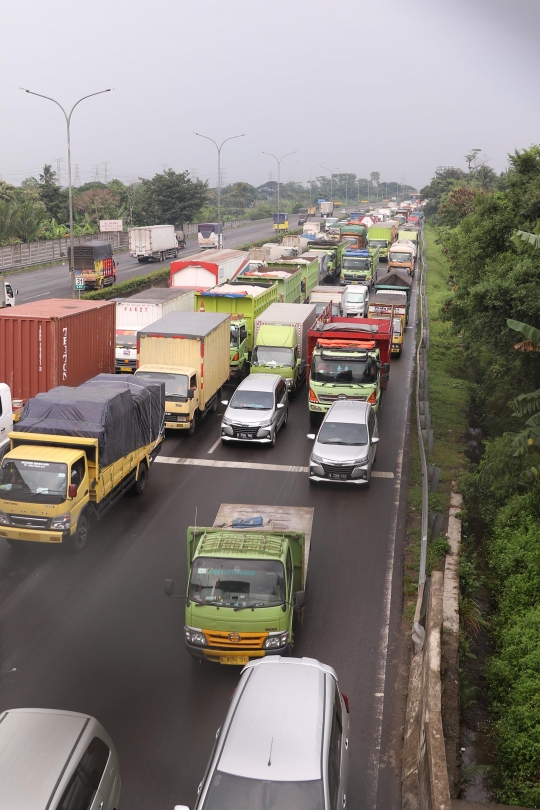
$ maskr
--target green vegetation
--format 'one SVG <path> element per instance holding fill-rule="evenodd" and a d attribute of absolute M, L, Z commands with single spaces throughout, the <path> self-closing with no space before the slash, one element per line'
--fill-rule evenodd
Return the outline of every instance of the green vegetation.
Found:
<path fill-rule="evenodd" d="M 82 294 L 81 299 L 100 300 L 106 300 L 118 297 L 123 297 L 128 293 L 132 293 L 139 290 L 148 285 L 154 285 L 159 282 L 169 278 L 170 272 L 170 268 L 165 268 L 146 275 L 137 277 L 121 283 L 98 290 Z"/>
<path fill-rule="evenodd" d="M 426 225 L 424 232 L 426 243 L 426 256 L 429 269 L 426 279 L 430 324 L 430 346 L 428 358 L 431 421 L 434 432 L 434 455 L 426 461 L 441 468 L 441 473 L 437 493 L 430 493 L 429 504 L 430 511 L 446 513 L 450 504 L 450 494 L 455 488 L 454 482 L 466 466 L 464 437 L 467 423 L 467 385 L 463 377 L 462 350 L 461 340 L 452 330 L 451 325 L 441 320 L 441 310 L 444 306 L 450 289 L 449 278 L 441 246 L 437 243 L 435 229 Z M 414 430 L 411 440 L 411 468 L 409 498 L 409 542 L 405 583 L 406 616 L 412 618 L 416 601 L 420 544 L 420 522 L 422 495 L 420 458 L 414 417 Z M 428 544 L 427 563 L 427 573 L 442 569 L 448 548 L 446 537 L 442 535 Z"/>
<path fill-rule="evenodd" d="M 447 361 L 464 383 L 458 395 L 467 396 L 470 425 L 482 429 L 483 443 L 479 460 L 460 476 L 460 487 L 464 495 L 463 556 L 461 567 L 462 603 L 468 618 L 469 636 L 462 643 L 462 661 L 473 652 L 472 638 L 484 622 L 471 601 L 479 583 L 477 560 L 485 560 L 484 580 L 493 597 L 488 629 L 494 650 L 486 668 L 486 694 L 491 709 L 495 763 L 488 776 L 496 798 L 503 803 L 540 807 L 540 550 L 540 413 L 540 339 L 540 253 L 537 236 L 540 216 L 540 146 L 534 146 L 509 156 L 509 169 L 490 189 L 467 175 L 442 192 L 432 207 L 432 221 L 444 227 L 438 233 L 446 268 L 446 289 L 441 291 L 442 324 L 458 344 Z M 449 386 L 448 408 L 445 417 L 453 433 L 452 414 L 464 404 L 456 402 Z M 454 205 L 450 216 L 445 208 L 452 194 L 456 203 L 458 190 L 463 206 Z M 444 179 L 439 173 L 430 184 L 433 191 L 441 191 Z M 432 398 L 437 387 L 430 357 Z"/>

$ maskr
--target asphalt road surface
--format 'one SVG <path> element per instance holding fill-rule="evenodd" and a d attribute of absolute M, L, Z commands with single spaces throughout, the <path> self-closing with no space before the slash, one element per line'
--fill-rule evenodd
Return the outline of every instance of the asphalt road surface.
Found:
<path fill-rule="evenodd" d="M 10 276 L 7 273 L 6 278 L 18 292 L 16 305 L 51 297 L 72 297 L 72 291 L 70 285 L 69 269 L 67 261 L 63 264 L 40 270 L 32 270 Z M 224 248 L 234 248 L 250 241 L 257 241 L 275 235 L 272 222 L 267 220 L 224 231 Z M 140 263 L 125 253 L 115 253 L 115 259 L 117 266 L 117 281 L 122 282 L 170 266 L 170 259 L 164 262 L 156 262 Z M 186 257 L 199 252 L 196 236 L 189 236 L 185 249 L 179 251 L 178 258 Z"/>
<path fill-rule="evenodd" d="M 307 473 L 287 468 L 307 465 L 311 448 L 306 389 L 291 405 L 288 425 L 272 448 L 242 446 L 222 447 L 219 441 L 220 414 L 210 414 L 193 437 L 167 437 L 143 498 L 127 496 L 96 526 L 86 548 L 78 555 L 53 547 L 13 549 L 0 545 L 0 636 L 1 640 L 0 707 L 46 707 L 88 712 L 97 717 L 113 737 L 119 753 L 122 781 L 121 810 L 170 810 L 178 802 L 192 807 L 219 727 L 239 677 L 238 668 L 193 662 L 183 646 L 183 600 L 169 600 L 163 593 L 163 579 L 172 577 L 181 593 L 187 584 L 186 529 L 197 518 L 198 525 L 212 525 L 221 502 L 314 506 L 314 523 L 307 586 L 304 627 L 297 629 L 294 655 L 314 657 L 334 667 L 351 706 L 349 810 L 388 810 L 401 807 L 399 754 L 403 719 L 403 694 L 398 687 L 398 671 L 403 642 L 401 630 L 402 572 L 408 477 L 408 438 L 414 330 L 409 327 L 402 359 L 392 361 L 390 381 L 379 416 L 380 441 L 374 477 L 369 489 L 336 485 L 310 486 Z M 253 469 L 242 465 L 246 463 L 281 465 L 279 470 Z M 199 465 L 200 461 L 231 461 L 239 466 Z M 190 466 L 174 461 L 191 458 Z"/>

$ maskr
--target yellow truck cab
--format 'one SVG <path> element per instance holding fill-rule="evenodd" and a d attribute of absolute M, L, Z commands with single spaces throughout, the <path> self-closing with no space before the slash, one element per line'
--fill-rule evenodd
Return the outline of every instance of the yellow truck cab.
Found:
<path fill-rule="evenodd" d="M 134 377 L 151 382 L 159 382 L 165 384 L 165 428 L 187 430 L 192 436 L 198 421 L 210 411 L 216 411 L 221 387 L 229 379 L 231 314 L 225 313 L 196 312 L 171 312 L 166 316 L 138 332 L 138 367 Z"/>
<path fill-rule="evenodd" d="M 130 488 L 140 495 L 145 489 L 148 471 L 159 451 L 163 435 L 163 413 L 164 391 L 162 385 L 114 380 L 115 375 L 99 375 L 78 388 L 57 388 L 29 400 L 10 435 L 11 449 L 3 458 L 0 468 L 0 534 L 11 546 L 23 541 L 70 545 L 77 552 L 86 544 L 91 518 L 100 519 Z"/>

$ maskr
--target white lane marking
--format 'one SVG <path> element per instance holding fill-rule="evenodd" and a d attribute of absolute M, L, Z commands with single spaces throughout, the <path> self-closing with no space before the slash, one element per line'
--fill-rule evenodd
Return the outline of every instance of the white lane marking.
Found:
<path fill-rule="evenodd" d="M 220 436 L 208 451 L 207 450 L 208 454 L 212 454 L 221 442 L 221 439 Z"/>
<path fill-rule="evenodd" d="M 194 458 L 178 458 L 174 457 L 156 456 L 155 463 L 173 464 L 193 466 L 250 469 L 285 472 L 308 473 L 310 468 L 306 466 L 288 465 L 284 465 L 231 461 L 213 460 Z M 394 473 L 390 472 L 376 471 L 372 471 L 372 477 L 394 479 Z"/>
<path fill-rule="evenodd" d="M 41 297 L 43 297 L 50 294 L 50 291 L 48 291 L 42 294 L 22 298 L 19 300 L 25 301 Z"/>

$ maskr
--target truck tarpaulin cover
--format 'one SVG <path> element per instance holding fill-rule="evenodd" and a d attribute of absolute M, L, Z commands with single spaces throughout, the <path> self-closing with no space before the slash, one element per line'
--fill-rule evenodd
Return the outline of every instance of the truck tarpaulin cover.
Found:
<path fill-rule="evenodd" d="M 412 287 L 412 280 L 409 276 L 396 272 L 390 272 L 377 279 L 376 286 L 383 285 L 387 286 L 408 287 Z"/>
<path fill-rule="evenodd" d="M 103 374 L 76 388 L 58 387 L 30 399 L 24 407 L 20 421 L 13 427 L 17 431 L 98 439 L 100 468 L 106 467 L 137 449 L 158 439 L 162 432 L 165 399 L 163 383 L 151 383 L 135 378 L 131 381 L 117 380 L 114 375 Z"/>

